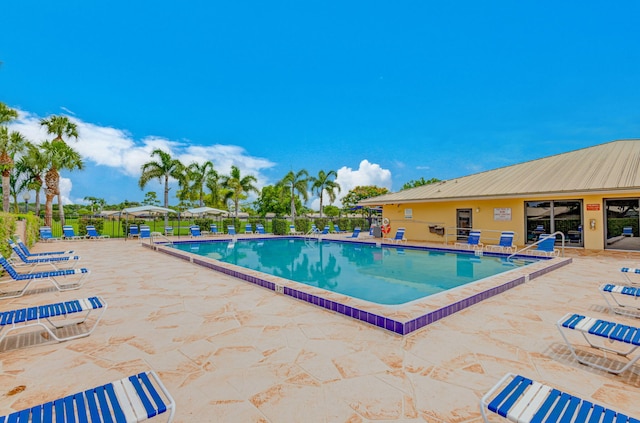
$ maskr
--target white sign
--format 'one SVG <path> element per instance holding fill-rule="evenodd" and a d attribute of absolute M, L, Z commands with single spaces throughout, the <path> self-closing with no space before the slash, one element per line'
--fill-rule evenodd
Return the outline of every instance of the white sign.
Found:
<path fill-rule="evenodd" d="M 408 208 L 404 210 L 405 218 L 406 219 L 412 219 L 412 209 Z"/>
<path fill-rule="evenodd" d="M 511 221 L 512 219 L 512 209 L 510 208 L 494 208 L 494 221 Z"/>

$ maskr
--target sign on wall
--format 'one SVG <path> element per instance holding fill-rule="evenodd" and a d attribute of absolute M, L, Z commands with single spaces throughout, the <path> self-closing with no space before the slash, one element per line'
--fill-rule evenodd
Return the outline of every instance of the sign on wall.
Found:
<path fill-rule="evenodd" d="M 600 209 L 600 204 L 587 204 L 586 206 L 586 210 L 589 211 L 599 211 Z"/>
<path fill-rule="evenodd" d="M 412 209 L 410 208 L 408 208 L 404 210 L 405 219 L 412 219 L 413 215 L 412 213 Z"/>
<path fill-rule="evenodd" d="M 511 221 L 512 219 L 512 209 L 510 208 L 494 208 L 494 221 Z"/>

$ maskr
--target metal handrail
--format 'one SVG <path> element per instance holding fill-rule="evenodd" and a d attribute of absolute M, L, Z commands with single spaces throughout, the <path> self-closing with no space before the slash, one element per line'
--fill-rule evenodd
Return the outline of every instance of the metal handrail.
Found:
<path fill-rule="evenodd" d="M 537 245 L 545 239 L 543 238 L 540 238 L 535 242 L 526 246 L 520 250 L 517 251 L 508 256 L 507 259 L 509 261 L 515 256 L 522 253 L 524 251 L 528 250 Z M 561 245 L 561 256 L 564 257 L 565 243 L 565 237 L 564 233 L 560 231 L 557 231 L 554 233 L 546 236 L 545 238 L 553 236 L 555 239 L 556 235 L 560 235 L 562 240 Z"/>
<path fill-rule="evenodd" d="M 445 244 L 448 244 L 449 240 L 449 237 L 456 237 L 456 241 L 458 236 L 458 230 L 464 230 L 468 231 L 477 230 L 481 231 L 481 238 L 484 238 L 484 240 L 492 240 L 496 241 L 500 239 L 499 233 L 500 234 L 507 231 L 503 230 L 486 229 L 470 228 L 450 227 L 446 227 L 444 236 L 445 238 Z M 514 236 L 513 241 L 514 243 L 518 241 L 519 237 L 519 233 L 515 231 L 508 231 L 513 232 Z M 494 233 L 499 236 L 497 238 L 485 237 L 486 233 Z M 454 233 L 449 233 L 450 230 L 454 231 Z"/>
<path fill-rule="evenodd" d="M 151 232 L 150 239 L 150 243 L 156 244 L 155 238 L 159 238 L 163 239 L 167 241 L 168 245 L 173 246 L 173 242 L 172 240 L 161 233 L 159 232 Z"/>

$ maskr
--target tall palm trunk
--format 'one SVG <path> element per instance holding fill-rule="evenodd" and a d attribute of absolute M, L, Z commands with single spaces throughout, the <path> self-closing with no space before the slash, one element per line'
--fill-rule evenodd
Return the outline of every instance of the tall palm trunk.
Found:
<path fill-rule="evenodd" d="M 46 195 L 45 212 L 45 226 L 52 227 L 53 213 L 53 201 L 56 195 L 59 195 L 59 175 L 56 168 L 52 167 L 47 172 L 45 175 L 45 180 L 46 186 L 45 191 Z"/>
<path fill-rule="evenodd" d="M 3 212 L 9 212 L 10 206 L 10 180 L 11 168 L 13 164 L 13 161 L 7 152 L 4 150 L 0 156 L 0 164 L 3 168 L 2 175 L 2 181 L 3 203 Z"/>
<path fill-rule="evenodd" d="M 58 193 L 57 198 L 58 196 L 59 214 L 61 226 L 64 226 L 65 224 L 65 218 L 64 209 L 59 192 Z"/>
<path fill-rule="evenodd" d="M 295 225 L 296 213 L 295 201 L 294 192 L 294 188 L 292 185 L 291 192 L 291 207 L 292 221 Z"/>

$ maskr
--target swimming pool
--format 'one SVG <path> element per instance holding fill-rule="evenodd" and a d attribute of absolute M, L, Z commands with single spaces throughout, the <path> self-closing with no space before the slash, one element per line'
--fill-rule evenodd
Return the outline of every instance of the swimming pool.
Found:
<path fill-rule="evenodd" d="M 399 305 L 445 291 L 528 264 L 535 261 L 519 261 L 515 264 L 504 257 L 477 257 L 473 254 L 416 249 L 341 242 L 328 240 L 306 239 L 291 239 L 241 240 L 235 242 L 199 242 L 175 244 L 175 248 L 243 267 L 379 304 L 390 305 Z"/>
<path fill-rule="evenodd" d="M 546 259 L 454 288 L 401 304 L 395 305 L 380 304 L 346 295 L 319 287 L 296 282 L 284 276 L 276 276 L 221 261 L 222 253 L 211 252 L 211 257 L 195 254 L 213 242 L 207 239 L 186 241 L 172 240 L 156 241 L 152 238 L 142 243 L 144 247 L 238 279 L 266 289 L 277 294 L 297 300 L 400 335 L 408 335 L 424 327 L 506 291 L 526 283 L 572 262 L 571 258 L 560 258 Z M 415 250 L 423 250 L 434 254 L 460 251 L 444 246 L 428 248 L 413 246 L 390 251 L 399 255 Z M 271 239 L 289 240 L 303 238 L 293 237 L 242 235 L 237 239 L 250 238 L 258 249 Z M 358 248 L 376 244 L 380 241 L 373 239 L 357 240 L 344 240 L 338 235 L 328 235 L 327 239 L 334 239 L 342 243 L 352 243 Z M 231 237 L 227 235 L 225 240 L 212 241 L 220 248 L 229 248 Z M 275 248 L 267 254 L 271 256 L 279 255 Z M 389 246 L 383 243 L 382 253 L 384 258 L 384 248 Z M 498 257 L 506 257 L 499 254 L 487 254 Z"/>

